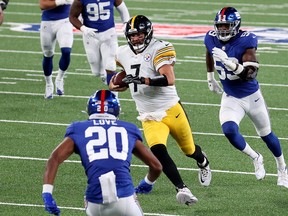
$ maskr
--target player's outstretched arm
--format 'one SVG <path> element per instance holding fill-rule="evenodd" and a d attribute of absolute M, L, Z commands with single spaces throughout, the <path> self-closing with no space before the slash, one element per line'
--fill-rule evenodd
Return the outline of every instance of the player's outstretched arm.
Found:
<path fill-rule="evenodd" d="M 162 171 L 162 166 L 160 162 L 159 161 L 150 150 L 146 148 L 143 143 L 139 140 L 137 140 L 134 150 L 133 149 L 133 154 L 141 160 L 147 165 L 149 166 L 149 171 L 145 178 L 144 179 L 140 181 L 139 185 L 135 188 L 135 192 L 138 193 L 147 193 L 151 192 L 152 189 L 156 181 L 156 180 L 160 175 Z"/>
<path fill-rule="evenodd" d="M 66 137 L 56 148 L 52 153 L 47 162 L 46 165 L 43 182 L 42 198 L 45 206 L 45 210 L 52 214 L 56 215 L 60 215 L 60 210 L 57 205 L 52 195 L 53 191 L 53 185 L 57 172 L 59 165 L 71 155 L 74 151 L 74 143 L 72 139 L 68 137 Z"/>

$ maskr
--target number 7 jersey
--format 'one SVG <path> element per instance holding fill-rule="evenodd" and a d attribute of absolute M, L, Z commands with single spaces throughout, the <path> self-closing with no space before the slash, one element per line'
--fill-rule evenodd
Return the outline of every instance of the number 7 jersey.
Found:
<path fill-rule="evenodd" d="M 116 58 L 117 64 L 121 66 L 125 70 L 127 75 L 130 74 L 138 76 L 148 78 L 146 77 L 152 78 L 160 75 L 158 71 L 160 67 L 166 64 L 170 64 L 174 65 L 176 61 L 176 53 L 174 48 L 171 43 L 153 38 L 147 47 L 142 53 L 136 54 L 130 49 L 129 45 L 120 46 L 117 51 Z M 158 112 L 167 110 L 176 104 L 179 100 L 179 98 L 175 86 L 167 86 L 163 87 L 155 86 L 150 86 L 143 84 L 139 85 L 132 83 L 129 86 L 130 92 L 132 97 L 135 101 L 137 110 L 140 114 L 152 112 Z"/>

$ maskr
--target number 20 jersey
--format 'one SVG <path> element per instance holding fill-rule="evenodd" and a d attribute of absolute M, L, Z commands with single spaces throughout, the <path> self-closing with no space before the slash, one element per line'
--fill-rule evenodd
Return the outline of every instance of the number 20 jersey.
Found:
<path fill-rule="evenodd" d="M 137 126 L 131 123 L 118 120 L 91 119 L 86 121 L 74 122 L 67 127 L 65 137 L 71 138 L 75 144 L 75 153 L 79 154 L 88 179 L 86 191 L 86 199 L 91 202 L 96 203 L 102 203 L 103 201 L 99 177 L 108 172 L 113 171 L 116 177 L 116 187 L 118 198 L 131 196 L 134 192 L 133 182 L 130 173 L 130 164 L 134 147 L 137 140 L 142 140 L 142 136 L 140 131 Z"/>

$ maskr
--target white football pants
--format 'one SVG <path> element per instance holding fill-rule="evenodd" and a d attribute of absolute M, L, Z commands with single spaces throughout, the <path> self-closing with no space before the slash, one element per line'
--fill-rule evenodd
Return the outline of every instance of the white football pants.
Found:
<path fill-rule="evenodd" d="M 127 197 L 123 198 L 119 198 L 118 202 L 114 202 L 107 204 L 100 204 L 92 203 L 86 200 L 85 202 L 86 204 L 86 212 L 87 216 L 143 216 L 143 213 L 136 196 L 134 193 L 134 195 Z"/>
<path fill-rule="evenodd" d="M 219 114 L 219 119 L 222 126 L 225 122 L 232 121 L 239 125 L 246 113 L 252 121 L 256 130 L 258 135 L 262 137 L 268 135 L 271 131 L 271 126 L 269 114 L 266 104 L 260 89 L 253 94 L 243 98 L 236 98 L 232 96 L 227 96 L 226 92 L 222 94 L 221 106 Z"/>

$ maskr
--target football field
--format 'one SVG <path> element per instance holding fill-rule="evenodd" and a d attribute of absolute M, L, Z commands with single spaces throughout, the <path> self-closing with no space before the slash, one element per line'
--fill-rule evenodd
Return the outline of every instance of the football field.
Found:
<path fill-rule="evenodd" d="M 288 4 L 286 0 L 278 0 L 274 2 L 266 0 L 221 1 L 167 0 L 125 0 L 131 16 L 138 14 L 146 15 L 153 22 L 155 37 L 173 42 L 177 55 L 177 62 L 175 66 L 176 88 L 189 118 L 194 137 L 195 143 L 201 146 L 209 158 L 212 171 L 212 181 L 209 187 L 202 187 L 198 180 L 198 169 L 195 161 L 184 156 L 171 136 L 168 141 L 168 150 L 178 167 L 185 183 L 199 200 L 197 204 L 189 207 L 177 203 L 175 189 L 163 173 L 157 181 L 151 194 L 138 196 L 144 215 L 159 216 L 196 216 L 265 215 L 269 216 L 288 215 L 288 188 L 277 186 L 277 173 L 275 159 L 265 144 L 258 136 L 249 118 L 245 117 L 240 126 L 240 130 L 249 144 L 263 155 L 267 174 L 265 180 L 257 181 L 252 160 L 234 148 L 222 134 L 218 117 L 220 96 L 209 91 L 206 79 L 205 50 L 203 39 L 206 32 L 213 27 L 213 22 L 216 12 L 224 6 L 233 6 L 239 11 L 242 18 L 242 27 L 258 35 L 259 43 L 257 52 L 260 68 L 257 78 L 259 82 L 270 113 L 273 131 L 279 137 L 286 162 L 288 163 L 288 87 L 287 75 L 288 71 Z M 4 23 L 0 27 L 0 205 L 0 216 L 31 216 L 49 215 L 44 210 L 41 194 L 45 163 L 51 152 L 62 140 L 67 126 L 73 121 L 88 119 L 85 110 L 88 97 L 98 89 L 107 88 L 98 77 L 92 76 L 83 46 L 82 37 L 79 32 L 75 32 L 71 61 L 65 80 L 65 95 L 60 97 L 56 95 L 52 100 L 44 100 L 45 83 L 42 70 L 42 54 L 40 45 L 39 28 L 41 17 L 38 0 L 10 0 L 5 15 Z M 85 215 L 83 200 L 86 184 L 86 177 L 78 155 L 74 155 L 60 166 L 56 180 L 53 195 L 63 216 L 76 216 Z M 132 122 L 141 128 L 140 122 L 136 119 L 137 113 L 129 92 L 119 93 L 122 111 L 119 119 Z M 133 157 L 131 171 L 135 186 L 147 174 L 147 167 Z M 119 36 L 119 45 L 125 44 L 126 40 L 122 34 L 119 13 L 115 10 L 116 19 Z M 54 58 L 54 71 L 58 70 L 58 62 L 60 54 L 58 45 Z"/>

